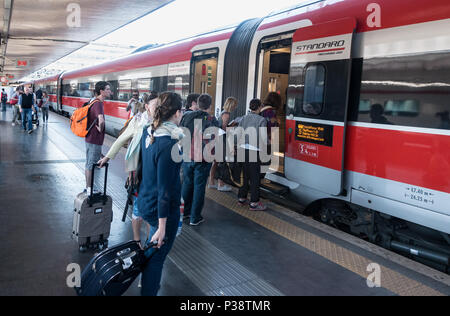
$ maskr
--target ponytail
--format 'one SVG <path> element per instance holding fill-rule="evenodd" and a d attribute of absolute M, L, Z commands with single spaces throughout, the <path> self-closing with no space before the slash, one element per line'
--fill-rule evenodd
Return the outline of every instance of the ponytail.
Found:
<path fill-rule="evenodd" d="M 160 95 L 158 100 L 158 104 L 156 108 L 152 125 L 151 138 L 151 144 L 155 143 L 154 142 L 154 132 L 165 122 L 171 119 L 177 112 L 181 110 L 182 106 L 182 101 L 181 96 L 177 94 L 172 92 L 165 92 Z"/>

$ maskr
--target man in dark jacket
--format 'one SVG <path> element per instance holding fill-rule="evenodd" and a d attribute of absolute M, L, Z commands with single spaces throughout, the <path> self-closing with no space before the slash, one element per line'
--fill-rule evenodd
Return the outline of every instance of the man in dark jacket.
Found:
<path fill-rule="evenodd" d="M 196 111 L 200 110 L 199 109 L 197 101 L 200 96 L 199 94 L 192 93 L 194 94 L 191 94 L 187 97 L 186 106 L 185 112 L 186 114 L 190 112 Z"/>
<path fill-rule="evenodd" d="M 183 181 L 182 194 L 185 205 L 185 217 L 190 216 L 190 226 L 196 226 L 205 221 L 201 215 L 204 204 L 206 186 L 212 164 L 206 161 L 202 155 L 205 144 L 203 132 L 210 127 L 220 127 L 217 119 L 210 114 L 212 99 L 208 94 L 203 94 L 198 99 L 198 105 L 200 110 L 186 113 L 181 122 L 181 126 L 189 129 L 192 138 L 191 145 L 191 149 L 190 162 L 183 162 Z"/>

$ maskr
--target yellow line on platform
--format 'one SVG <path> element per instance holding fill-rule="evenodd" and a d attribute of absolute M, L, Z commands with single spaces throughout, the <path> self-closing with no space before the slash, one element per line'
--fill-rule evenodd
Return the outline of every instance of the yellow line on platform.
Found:
<path fill-rule="evenodd" d="M 228 209 L 295 243 L 360 276 L 364 279 L 368 278 L 372 271 L 368 272 L 367 270 L 370 264 L 375 263 L 366 258 L 336 244 L 300 228 L 266 212 L 253 212 L 242 206 L 231 195 L 222 193 L 215 190 L 207 190 L 206 197 Z M 401 296 L 446 296 L 435 290 L 386 267 L 379 265 L 381 269 L 381 287 Z"/>

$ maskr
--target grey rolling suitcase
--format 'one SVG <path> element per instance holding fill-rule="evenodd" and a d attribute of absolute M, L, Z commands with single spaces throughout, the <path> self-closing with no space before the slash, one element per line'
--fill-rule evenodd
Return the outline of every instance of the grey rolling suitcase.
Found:
<path fill-rule="evenodd" d="M 101 250 L 108 247 L 108 240 L 110 233 L 111 223 L 113 219 L 112 202 L 112 198 L 106 194 L 108 167 L 106 164 L 105 171 L 104 193 L 93 194 L 94 180 L 94 174 L 96 166 L 94 166 L 92 175 L 91 192 L 78 194 L 74 203 L 74 211 L 72 237 L 78 242 L 80 251 L 83 252 L 90 248 L 97 248 Z"/>

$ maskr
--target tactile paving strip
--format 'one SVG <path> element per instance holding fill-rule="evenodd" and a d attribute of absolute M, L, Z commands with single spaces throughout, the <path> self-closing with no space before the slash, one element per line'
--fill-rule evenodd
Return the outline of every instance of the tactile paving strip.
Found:
<path fill-rule="evenodd" d="M 279 235 L 315 253 L 344 268 L 353 272 L 366 279 L 372 273 L 367 271 L 369 265 L 374 262 L 366 258 L 327 240 L 304 230 L 277 217 L 272 215 L 268 212 L 253 212 L 242 206 L 230 194 L 226 194 L 213 190 L 207 190 L 206 197 L 227 208 Z M 384 266 L 380 265 L 381 271 L 381 287 L 401 296 L 444 296 L 444 294 L 405 276 Z"/>
<path fill-rule="evenodd" d="M 182 234 L 177 239 L 169 256 L 170 260 L 202 291 L 209 296 L 282 296 L 283 294 L 271 285 L 237 262 L 225 254 L 197 233 L 188 225 L 184 225 Z"/>

